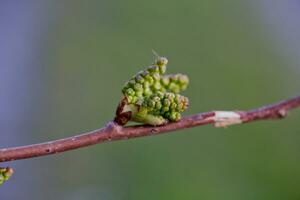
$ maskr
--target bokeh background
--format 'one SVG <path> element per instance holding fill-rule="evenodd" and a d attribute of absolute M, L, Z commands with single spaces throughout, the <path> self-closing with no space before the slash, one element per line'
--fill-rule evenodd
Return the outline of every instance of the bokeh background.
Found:
<path fill-rule="evenodd" d="M 191 83 L 185 94 L 190 98 L 191 106 L 186 114 L 215 110 L 248 109 L 298 95 L 300 91 L 300 0 L 259 0 L 247 1 L 229 0 L 225 1 L 197 0 L 176 1 L 168 0 L 141 1 L 137 0 L 61 1 L 14 1 L 2 0 L 0 4 L 0 148 L 41 142 L 65 137 L 101 127 L 114 117 L 115 109 L 121 94 L 120 89 L 126 80 L 153 60 L 152 48 L 169 59 L 168 73 L 184 72 L 190 76 Z M 12 179 L 0 187 L 0 199 L 45 200 L 55 199 L 64 200 L 99 199 L 111 200 L 120 199 L 226 199 L 230 200 L 241 199 L 300 199 L 300 170 L 300 110 L 291 113 L 289 118 L 281 121 L 264 121 L 221 129 L 205 126 L 154 137 L 149 137 L 103 144 L 57 155 L 7 163 L 16 169 Z"/>

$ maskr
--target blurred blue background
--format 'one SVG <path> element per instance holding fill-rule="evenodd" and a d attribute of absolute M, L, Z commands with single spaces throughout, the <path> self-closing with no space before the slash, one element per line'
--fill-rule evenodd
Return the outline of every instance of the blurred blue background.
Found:
<path fill-rule="evenodd" d="M 14 1 L 2 0 L 0 4 L 0 124 L 1 148 L 41 142 L 65 137 L 101 127 L 114 117 L 115 108 L 120 98 L 122 84 L 135 73 L 151 63 L 153 58 L 152 48 L 169 59 L 168 73 L 184 72 L 190 76 L 191 83 L 186 93 L 192 104 L 186 114 L 215 110 L 248 109 L 294 96 L 300 93 L 300 0 L 264 0 L 244 1 L 232 0 L 224 1 L 198 0 L 176 1 L 166 0 L 141 1 L 135 0 L 91 1 Z M 96 199 L 232 199 L 300 199 L 300 129 L 299 122 L 300 114 L 299 110 L 291 113 L 289 118 L 280 121 L 267 121 L 230 127 L 226 129 L 216 129 L 210 126 L 199 127 L 171 134 L 103 144 L 57 155 L 0 164 L 13 166 L 16 174 L 0 188 L 0 200 L 20 199 L 24 200 L 55 199 L 67 200 Z"/>

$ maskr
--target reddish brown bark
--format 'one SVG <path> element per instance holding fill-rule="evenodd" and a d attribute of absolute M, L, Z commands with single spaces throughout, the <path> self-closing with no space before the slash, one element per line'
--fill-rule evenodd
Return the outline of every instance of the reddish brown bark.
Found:
<path fill-rule="evenodd" d="M 67 138 L 49 142 L 24 146 L 0 149 L 0 162 L 4 162 L 35 157 L 49 155 L 71 150 L 96 144 L 111 141 L 128 139 L 138 137 L 162 134 L 168 132 L 209 124 L 215 124 L 216 120 L 215 116 L 217 112 L 213 111 L 212 112 L 202 113 L 186 117 L 179 121 L 174 123 L 169 123 L 163 126 L 156 127 L 143 125 L 137 126 L 122 127 L 113 122 L 109 123 L 103 128 L 79 135 Z M 240 117 L 241 122 L 245 123 L 252 122 L 257 120 L 276 119 L 282 118 L 286 116 L 289 110 L 293 109 L 300 106 L 300 96 L 299 96 L 271 105 L 248 111 L 235 111 Z"/>

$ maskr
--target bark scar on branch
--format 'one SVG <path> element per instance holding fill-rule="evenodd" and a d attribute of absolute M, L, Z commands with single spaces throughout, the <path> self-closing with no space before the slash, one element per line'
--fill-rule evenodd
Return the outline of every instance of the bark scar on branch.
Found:
<path fill-rule="evenodd" d="M 300 96 L 299 96 L 271 105 L 266 106 L 248 111 L 214 111 L 205 113 L 201 113 L 186 117 L 177 122 L 169 123 L 162 126 L 153 126 L 145 125 L 122 127 L 114 122 L 110 122 L 103 128 L 79 135 L 63 139 L 25 146 L 0 149 L 0 162 L 4 162 L 16 160 L 36 157 L 63 152 L 105 142 L 119 140 L 123 140 L 138 137 L 162 134 L 163 133 L 209 124 L 213 124 L 217 127 L 224 127 L 235 124 L 247 123 L 259 120 L 276 119 L 280 119 L 286 117 L 289 110 L 300 107 Z"/>

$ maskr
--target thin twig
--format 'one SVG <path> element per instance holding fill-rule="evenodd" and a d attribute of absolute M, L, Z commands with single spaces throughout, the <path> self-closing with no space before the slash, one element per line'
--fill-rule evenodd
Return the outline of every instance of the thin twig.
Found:
<path fill-rule="evenodd" d="M 209 124 L 213 124 L 217 127 L 223 127 L 236 124 L 252 122 L 258 120 L 275 119 L 284 118 L 290 110 L 300 106 L 300 96 L 299 96 L 271 105 L 248 111 L 215 111 L 204 113 L 202 113 L 186 117 L 179 121 L 174 123 L 170 123 L 163 126 L 156 127 L 143 125 L 124 127 L 118 125 L 114 122 L 110 122 L 103 128 L 79 135 L 67 138 L 49 142 L 24 146 L 0 149 L 0 162 L 4 162 L 54 154 L 104 142 L 119 140 L 123 140 L 138 137 L 156 135 L 163 133 Z"/>

